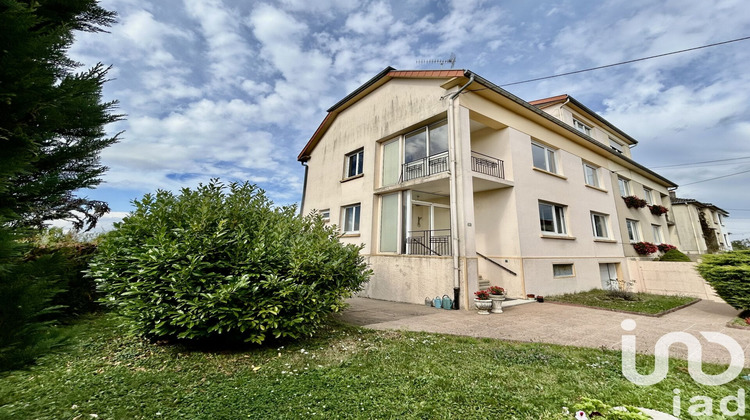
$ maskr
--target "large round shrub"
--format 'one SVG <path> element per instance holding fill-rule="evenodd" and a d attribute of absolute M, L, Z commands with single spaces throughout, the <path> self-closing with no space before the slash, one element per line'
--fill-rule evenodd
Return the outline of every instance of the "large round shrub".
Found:
<path fill-rule="evenodd" d="M 274 207 L 261 189 L 246 183 L 226 186 L 214 180 L 193 190 L 184 188 L 178 196 L 162 190 L 134 202 L 135 210 L 102 239 L 98 253 L 90 267 L 90 275 L 94 277 L 107 305 L 114 307 L 131 320 L 136 332 L 149 337 L 173 337 L 190 339 L 225 338 L 261 343 L 269 336 L 294 338 L 313 334 L 326 315 L 344 308 L 344 299 L 359 290 L 370 274 L 358 246 L 340 244 L 335 228 L 326 226 L 320 217 L 297 217 L 295 206 Z"/>
<path fill-rule="evenodd" d="M 686 255 L 677 249 L 670 249 L 663 254 L 659 259 L 659 261 L 680 262 L 689 262 L 691 261 L 690 257 Z"/>
<path fill-rule="evenodd" d="M 698 270 L 701 275 L 716 291 L 721 298 L 736 309 L 741 310 L 750 310 L 750 250 L 737 251 L 720 254 L 707 255 L 703 256 L 703 260 L 698 266 Z"/>

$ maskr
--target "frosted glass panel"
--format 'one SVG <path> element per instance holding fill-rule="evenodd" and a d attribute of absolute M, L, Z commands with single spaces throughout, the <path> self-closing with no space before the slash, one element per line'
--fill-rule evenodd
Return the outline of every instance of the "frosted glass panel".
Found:
<path fill-rule="evenodd" d="M 383 175 L 382 182 L 383 186 L 393 185 L 398 182 L 400 169 L 399 148 L 399 141 L 393 141 L 383 146 Z"/>
<path fill-rule="evenodd" d="M 397 252 L 398 248 L 398 193 L 382 196 L 381 203 L 380 243 L 380 252 Z"/>

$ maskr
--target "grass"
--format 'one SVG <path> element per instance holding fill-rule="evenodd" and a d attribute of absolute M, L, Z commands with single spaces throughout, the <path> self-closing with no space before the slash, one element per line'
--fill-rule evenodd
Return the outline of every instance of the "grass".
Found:
<path fill-rule="evenodd" d="M 658 295 L 643 293 L 636 293 L 616 291 L 607 291 L 599 289 L 594 289 L 590 291 L 544 297 L 547 301 L 569 303 L 598 308 L 639 313 L 650 315 L 654 315 L 671 310 L 696 300 L 695 298 L 683 296 Z"/>
<path fill-rule="evenodd" d="M 125 334 L 118 317 L 110 314 L 90 318 L 72 327 L 75 338 L 66 352 L 44 357 L 33 367 L 0 375 L 0 418 L 32 419 L 121 419 L 360 418 L 454 418 L 561 419 L 562 406 L 571 407 L 581 397 L 593 397 L 611 405 L 632 404 L 672 412 L 673 389 L 679 388 L 684 401 L 695 395 L 712 397 L 718 410 L 719 399 L 736 393 L 747 382 L 739 379 L 722 386 L 702 387 L 688 376 L 686 361 L 670 361 L 669 377 L 655 386 L 641 387 L 628 382 L 621 373 L 620 352 L 398 331 L 374 331 L 332 323 L 317 338 L 230 351 L 203 351 L 178 345 L 154 344 Z M 653 370 L 653 357 L 639 356 L 638 366 Z M 720 373 L 724 367 L 704 366 L 707 373 Z"/>

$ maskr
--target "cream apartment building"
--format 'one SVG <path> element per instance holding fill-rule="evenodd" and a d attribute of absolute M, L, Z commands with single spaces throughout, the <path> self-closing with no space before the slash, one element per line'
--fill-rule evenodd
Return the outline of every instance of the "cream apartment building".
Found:
<path fill-rule="evenodd" d="M 694 257 L 707 253 L 713 253 L 732 250 L 725 224 L 725 219 L 730 216 L 728 212 L 710 203 L 703 203 L 693 199 L 679 198 L 675 196 L 671 198 L 674 217 L 677 222 L 678 233 L 682 252 Z"/>
<path fill-rule="evenodd" d="M 389 67 L 334 105 L 297 158 L 306 166 L 302 213 L 317 211 L 341 229 L 341 241 L 361 245 L 375 274 L 361 294 L 373 298 L 416 303 L 445 294 L 458 297 L 459 306 L 467 309 L 481 281 L 506 287 L 510 297 L 550 294 L 624 285 L 629 277 L 626 259 L 638 257 L 630 243 L 643 241 L 677 244 L 674 229 L 665 216 L 653 216 L 647 209 L 626 208 L 622 195 L 635 195 L 670 208 L 668 189 L 677 185 L 632 160 L 629 149 L 638 142 L 567 95 L 529 104 L 469 70 L 401 71 Z"/>

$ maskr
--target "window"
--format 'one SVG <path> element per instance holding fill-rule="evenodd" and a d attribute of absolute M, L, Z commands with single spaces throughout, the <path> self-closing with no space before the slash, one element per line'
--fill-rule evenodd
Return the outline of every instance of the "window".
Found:
<path fill-rule="evenodd" d="M 652 225 L 653 234 L 655 243 L 660 244 L 664 243 L 661 230 L 661 226 L 659 225 Z"/>
<path fill-rule="evenodd" d="M 598 176 L 598 168 L 589 164 L 584 163 L 583 166 L 585 178 L 585 183 L 590 186 L 596 187 L 600 187 Z"/>
<path fill-rule="evenodd" d="M 564 277 L 574 277 L 574 268 L 573 264 L 553 264 L 553 275 L 555 278 Z"/>
<path fill-rule="evenodd" d="M 346 155 L 346 178 L 354 177 L 363 173 L 363 149 L 359 150 Z"/>
<path fill-rule="evenodd" d="M 319 210 L 319 214 L 320 214 L 323 220 L 327 222 L 330 221 L 330 209 L 322 209 L 324 210 Z"/>
<path fill-rule="evenodd" d="M 591 134 L 591 127 L 590 127 L 578 120 L 574 118 L 573 120 L 573 124 L 576 129 L 581 132 L 585 134 L 590 136 Z"/>
<path fill-rule="evenodd" d="M 360 214 L 361 204 L 356 204 L 349 206 L 343 208 L 344 218 L 343 223 L 344 233 L 359 233 L 360 223 Z"/>
<path fill-rule="evenodd" d="M 420 128 L 420 129 L 408 134 L 404 138 L 405 143 L 404 158 L 404 163 L 412 162 L 426 157 L 448 152 L 448 128 L 446 120 L 427 127 Z"/>
<path fill-rule="evenodd" d="M 609 140 L 609 144 L 611 148 L 615 151 L 619 153 L 623 153 L 623 145 L 610 137 Z"/>
<path fill-rule="evenodd" d="M 639 226 L 639 222 L 635 220 L 626 219 L 626 225 L 628 234 L 628 238 L 630 242 L 640 242 Z"/>
<path fill-rule="evenodd" d="M 545 146 L 536 143 L 532 143 L 532 152 L 533 166 L 540 169 L 553 173 L 557 173 L 556 166 L 556 151 Z"/>
<path fill-rule="evenodd" d="M 624 178 L 618 177 L 618 183 L 621 196 L 626 197 L 624 196 L 629 196 L 631 195 L 630 188 L 630 184 L 629 180 Z"/>
<path fill-rule="evenodd" d="M 544 203 L 540 202 L 539 204 L 540 224 L 542 232 L 563 235 L 567 233 L 565 222 L 565 207 L 553 204 Z"/>
<path fill-rule="evenodd" d="M 652 190 L 648 188 L 644 187 L 643 189 L 644 193 L 644 198 L 649 206 L 653 205 L 652 194 Z"/>
<path fill-rule="evenodd" d="M 591 213 L 593 232 L 595 238 L 603 239 L 607 239 L 609 238 L 607 226 L 608 224 L 608 218 L 606 214 L 595 213 Z"/>
<path fill-rule="evenodd" d="M 380 239 L 379 248 L 380 252 L 390 252 L 394 253 L 398 251 L 399 239 L 399 197 L 400 193 L 395 193 L 381 196 L 380 233 Z"/>
<path fill-rule="evenodd" d="M 382 149 L 383 170 L 382 171 L 382 185 L 385 186 L 393 185 L 398 183 L 401 168 L 400 161 L 400 143 L 399 138 L 383 144 Z"/>

